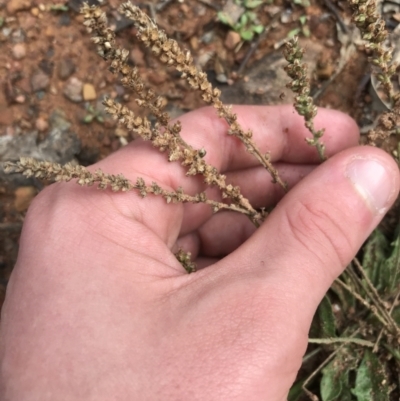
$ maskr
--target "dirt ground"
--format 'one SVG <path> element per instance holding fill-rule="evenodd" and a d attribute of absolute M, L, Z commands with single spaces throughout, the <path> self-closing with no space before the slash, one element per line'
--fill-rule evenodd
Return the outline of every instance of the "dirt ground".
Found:
<path fill-rule="evenodd" d="M 105 95 L 110 96 L 136 109 L 132 96 L 107 69 L 97 54 L 82 24 L 82 18 L 78 11 L 81 1 L 0 0 L 0 161 L 40 151 L 54 160 L 64 162 L 74 159 L 84 165 L 91 164 L 123 146 L 131 139 L 131 134 L 119 128 L 105 114 L 100 101 Z M 358 51 L 359 43 L 352 47 L 348 43 L 351 11 L 345 2 L 315 1 L 308 7 L 299 6 L 300 1 L 265 1 L 253 10 L 267 31 L 249 41 L 243 41 L 238 33 L 219 21 L 218 12 L 233 13 L 234 1 L 196 0 L 166 1 L 136 3 L 150 13 L 167 33 L 191 50 L 197 64 L 207 72 L 212 82 L 223 90 L 226 103 L 285 103 L 290 101 L 292 95 L 283 87 L 288 80 L 276 72 L 276 66 L 284 66 L 280 48 L 285 39 L 296 30 L 307 50 L 314 95 L 318 98 L 318 105 L 342 110 L 355 118 L 362 129 L 373 123 L 379 104 L 371 94 L 368 67 L 365 56 Z M 106 0 L 102 3 L 122 45 L 130 50 L 130 61 L 139 68 L 145 81 L 157 88 L 157 92 L 165 97 L 168 111 L 175 116 L 203 105 L 199 96 L 190 90 L 174 71 L 161 68 L 148 51 L 135 41 L 135 30 L 117 11 L 120 0 Z M 7 281 L 17 256 L 19 235 L 26 211 L 32 198 L 42 187 L 41 182 L 0 174 L 0 306 L 2 302 Z M 387 19 L 393 30 L 398 24 L 394 10 L 388 13 Z M 52 140 L 59 135 L 66 141 Z"/>

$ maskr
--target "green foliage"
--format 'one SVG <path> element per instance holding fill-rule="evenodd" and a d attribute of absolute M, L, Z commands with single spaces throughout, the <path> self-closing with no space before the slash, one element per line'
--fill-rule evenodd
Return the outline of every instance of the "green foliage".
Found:
<path fill-rule="evenodd" d="M 69 11 L 69 7 L 66 5 L 61 3 L 59 4 L 55 4 L 50 6 L 50 10 L 56 12 L 65 12 Z"/>
<path fill-rule="evenodd" d="M 222 11 L 218 12 L 218 20 L 224 24 L 229 26 L 235 31 L 240 34 L 242 40 L 247 41 L 251 41 L 254 37 L 255 34 L 261 34 L 264 30 L 264 26 L 259 23 L 255 12 L 251 11 L 259 6 L 265 2 L 262 0 L 237 0 L 236 4 L 240 5 L 244 10 L 238 21 L 233 21 L 232 17 L 227 13 Z"/>
<path fill-rule="evenodd" d="M 343 362 L 335 358 L 332 362 L 327 365 L 322 371 L 322 378 L 320 384 L 320 389 L 322 401 L 334 401 L 343 398 L 339 398 L 341 395 L 344 388 L 348 388 L 349 378 L 349 372 L 342 366 L 340 366 L 339 362 Z"/>
<path fill-rule="evenodd" d="M 92 104 L 86 103 L 85 107 L 86 111 L 86 113 L 82 120 L 84 124 L 89 124 L 95 121 L 102 124 L 104 121 L 103 114 L 102 116 L 102 111 L 96 109 L 91 105 Z"/>
<path fill-rule="evenodd" d="M 311 34 L 310 30 L 308 26 L 308 19 L 306 15 L 299 16 L 299 20 L 300 26 L 289 31 L 286 38 L 290 39 L 294 38 L 296 36 L 303 35 L 303 36 L 308 38 Z"/>
<path fill-rule="evenodd" d="M 305 8 L 305 7 L 309 7 L 310 5 L 310 4 L 309 0 L 292 0 L 293 2 L 293 4 L 298 5 Z"/>
<path fill-rule="evenodd" d="M 385 366 L 385 364 L 380 362 L 378 356 L 370 351 L 366 350 L 362 361 L 358 369 L 354 389 L 352 389 L 352 393 L 356 396 L 357 401 L 390 401 L 390 395 L 389 378 Z"/>
<path fill-rule="evenodd" d="M 326 360 L 309 377 L 320 375 L 319 388 L 315 389 L 322 401 L 393 401 L 392 391 L 400 388 L 400 352 L 398 348 L 398 341 L 400 337 L 400 309 L 398 302 L 400 295 L 400 223 L 395 238 L 391 242 L 379 229 L 374 232 L 364 246 L 362 264 L 351 265 L 335 284 L 319 306 L 313 322 L 310 334 L 317 337 L 309 340 L 313 344 L 317 344 L 326 355 Z M 304 382 L 304 389 L 310 380 L 302 378 L 293 387 L 289 401 L 304 400 L 299 393 L 300 383 Z M 335 313 L 331 301 L 334 300 Z M 307 390 L 307 394 L 311 397 L 312 393 Z"/>
<path fill-rule="evenodd" d="M 331 338 L 336 336 L 336 325 L 331 303 L 328 297 L 325 296 L 319 306 L 317 311 L 318 319 L 320 323 L 321 332 L 319 336 L 323 338 L 326 337 Z"/>

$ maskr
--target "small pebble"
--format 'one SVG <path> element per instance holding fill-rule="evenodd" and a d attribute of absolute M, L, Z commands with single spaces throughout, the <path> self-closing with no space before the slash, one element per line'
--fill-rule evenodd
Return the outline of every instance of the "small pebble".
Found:
<path fill-rule="evenodd" d="M 14 100 L 18 103 L 21 104 L 23 104 L 25 102 L 26 98 L 24 95 L 20 94 L 21 95 L 17 95 Z"/>
<path fill-rule="evenodd" d="M 21 43 L 16 43 L 12 48 L 12 55 L 14 59 L 19 60 L 23 59 L 26 55 L 26 48 L 25 44 Z"/>
<path fill-rule="evenodd" d="M 95 100 L 97 97 L 96 91 L 94 86 L 92 84 L 86 83 L 83 86 L 83 99 L 86 101 Z"/>
<path fill-rule="evenodd" d="M 230 30 L 227 34 L 224 43 L 226 48 L 233 50 L 241 41 L 241 39 L 240 34 L 234 31 Z"/>
<path fill-rule="evenodd" d="M 49 129 L 49 125 L 48 123 L 44 118 L 40 117 L 37 120 L 36 118 L 35 125 L 36 129 L 41 132 L 47 131 L 48 127 Z"/>
<path fill-rule="evenodd" d="M 74 63 L 71 59 L 67 58 L 63 59 L 61 59 L 58 65 L 58 77 L 63 80 L 65 80 L 69 78 L 75 71 L 76 67 Z"/>
<path fill-rule="evenodd" d="M 66 97 L 73 102 L 81 102 L 83 99 L 82 95 L 83 83 L 79 79 L 75 77 L 71 77 L 67 82 L 65 85 L 63 92 Z"/>
<path fill-rule="evenodd" d="M 32 75 L 31 79 L 31 83 L 32 89 L 34 92 L 42 90 L 44 90 L 49 86 L 50 80 L 49 76 L 39 69 Z"/>

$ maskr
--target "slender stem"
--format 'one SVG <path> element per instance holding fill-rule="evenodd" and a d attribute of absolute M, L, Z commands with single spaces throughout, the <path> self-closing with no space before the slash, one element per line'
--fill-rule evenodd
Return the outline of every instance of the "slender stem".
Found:
<path fill-rule="evenodd" d="M 322 338 L 324 339 L 316 338 L 308 338 L 308 343 L 323 344 L 345 343 L 353 343 L 364 346 L 369 347 L 374 347 L 374 343 L 371 342 L 363 339 L 353 338 L 337 337 L 339 338 Z"/>
<path fill-rule="evenodd" d="M 375 287 L 370 280 L 364 269 L 356 257 L 353 261 L 356 266 L 366 282 L 361 281 L 361 283 L 373 302 L 380 311 L 385 317 L 387 319 L 388 323 L 395 331 L 398 335 L 400 332 L 400 330 L 395 321 L 387 310 L 378 292 Z"/>
<path fill-rule="evenodd" d="M 373 313 L 384 326 L 385 327 L 387 327 L 388 323 L 383 318 L 372 305 L 354 290 L 345 283 L 340 279 L 339 278 L 334 281 L 348 291 L 351 294 L 369 310 Z"/>

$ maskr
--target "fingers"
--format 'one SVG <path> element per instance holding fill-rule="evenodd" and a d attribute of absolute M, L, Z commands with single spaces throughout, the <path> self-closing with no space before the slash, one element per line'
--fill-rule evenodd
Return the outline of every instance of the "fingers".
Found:
<path fill-rule="evenodd" d="M 290 163 L 317 161 L 317 152 L 305 143 L 304 138 L 309 135 L 304 126 L 303 119 L 295 113 L 291 106 L 256 107 L 252 106 L 236 106 L 235 110 L 244 129 L 252 129 L 255 141 L 264 153 L 270 150 L 273 160 L 281 159 Z M 164 188 L 174 190 L 182 186 L 186 193 L 192 194 L 204 191 L 205 187 L 202 176 L 186 177 L 186 170 L 178 163 L 167 163 L 165 155 L 152 148 L 150 144 L 139 141 L 129 145 L 116 153 L 96 164 L 96 167 L 113 174 L 123 173 L 126 177 L 134 181 L 139 177 L 143 177 L 149 185 L 153 180 L 160 183 Z M 182 136 L 192 145 L 197 148 L 205 147 L 207 149 L 206 160 L 222 172 L 226 172 L 249 168 L 258 164 L 237 139 L 227 135 L 227 124 L 219 118 L 210 107 L 182 116 L 181 120 L 183 128 Z M 170 247 L 174 244 L 180 231 L 183 209 L 181 205 L 167 205 L 163 199 L 150 196 L 144 201 L 139 199 L 135 193 L 130 196 L 123 194 L 123 198 L 117 195 L 113 198 L 118 200 L 118 206 L 124 215 L 135 218 L 153 231 Z M 328 126 L 324 139 L 328 150 L 327 155 L 332 154 L 357 142 L 358 130 L 354 122 L 342 113 L 321 109 L 316 123 Z M 270 181 L 269 173 L 265 172 L 265 184 Z"/>
<path fill-rule="evenodd" d="M 317 151 L 304 141 L 312 135 L 305 127 L 303 117 L 299 116 L 291 105 L 282 106 L 234 106 L 233 111 L 238 115 L 238 121 L 245 130 L 251 130 L 253 134 L 253 140 L 263 153 L 270 153 L 272 161 L 281 161 L 291 163 L 319 163 Z M 253 167 L 259 164 L 255 158 L 247 152 L 244 146 L 237 138 L 233 138 L 227 134 L 228 127 L 225 121 L 217 117 L 215 111 L 211 108 L 204 108 L 180 117 L 184 131 L 182 135 L 187 142 L 198 148 L 204 147 L 207 151 L 206 160 L 217 167 L 222 172 Z M 359 132 L 357 125 L 350 117 L 340 112 L 320 108 L 314 122 L 317 129 L 325 128 L 323 139 L 327 149 L 328 157 L 344 149 L 358 144 Z"/>
<path fill-rule="evenodd" d="M 243 245 L 215 266 L 220 272 L 226 269 L 226 274 L 237 274 L 242 277 L 245 273 L 256 276 L 260 280 L 267 277 L 268 287 L 285 299 L 285 308 L 291 311 L 305 331 L 319 302 L 334 280 L 349 263 L 368 236 L 380 221 L 399 193 L 399 168 L 390 156 L 379 149 L 367 147 L 358 147 L 341 152 L 316 169 L 296 186 L 277 206 L 261 228 Z"/>

